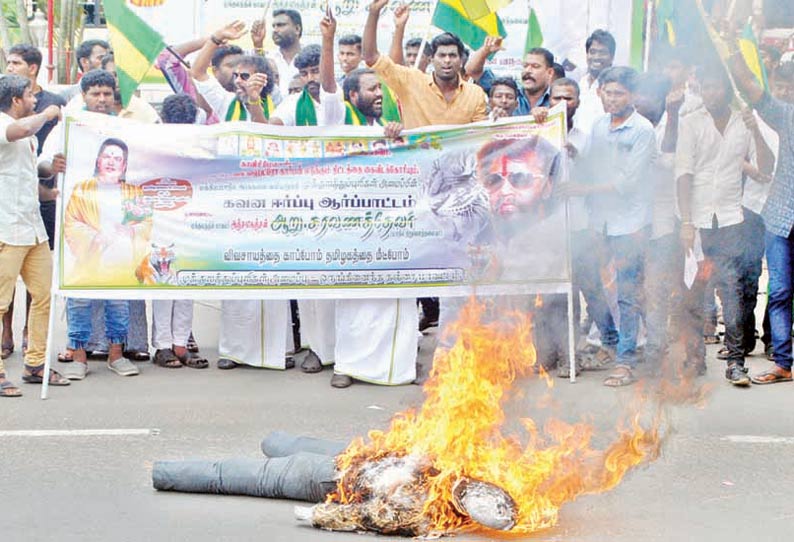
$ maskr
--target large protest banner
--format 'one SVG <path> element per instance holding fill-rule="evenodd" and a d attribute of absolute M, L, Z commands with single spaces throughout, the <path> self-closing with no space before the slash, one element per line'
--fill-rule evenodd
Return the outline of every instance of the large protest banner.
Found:
<path fill-rule="evenodd" d="M 273 298 L 384 297 L 426 295 L 469 295 L 475 285 L 481 294 L 545 292 L 566 292 L 569 273 L 565 204 L 553 197 L 553 187 L 563 177 L 564 110 L 560 108 L 541 126 L 524 117 L 499 122 L 408 131 L 395 140 L 384 139 L 382 127 L 287 128 L 247 123 L 229 123 L 213 126 L 145 125 L 87 112 L 65 120 L 67 171 L 62 185 L 57 278 L 62 295 L 108 298 Z"/>

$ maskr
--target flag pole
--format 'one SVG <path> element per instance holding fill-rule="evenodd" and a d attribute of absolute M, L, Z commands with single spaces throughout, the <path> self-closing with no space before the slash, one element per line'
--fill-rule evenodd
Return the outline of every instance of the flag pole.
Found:
<path fill-rule="evenodd" d="M 647 2 L 645 28 L 645 38 L 643 60 L 643 70 L 647 71 L 649 66 L 651 45 L 652 41 L 652 25 L 654 10 L 654 2 L 651 1 Z"/>
<path fill-rule="evenodd" d="M 432 31 L 432 21 L 435 14 L 437 8 L 438 0 L 433 1 L 433 8 L 431 12 L 431 18 L 430 23 L 420 45 L 415 62 L 413 68 L 418 69 L 426 46 Z"/>

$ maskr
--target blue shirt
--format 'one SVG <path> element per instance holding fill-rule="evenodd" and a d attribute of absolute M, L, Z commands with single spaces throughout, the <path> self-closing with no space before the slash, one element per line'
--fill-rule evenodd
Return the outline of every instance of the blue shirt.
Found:
<path fill-rule="evenodd" d="M 794 224 L 794 104 L 787 104 L 766 93 L 756 107 L 761 117 L 779 136 L 779 151 L 775 174 L 766 203 L 763 209 L 762 214 L 767 231 L 775 235 L 786 238 L 790 235 Z"/>
<path fill-rule="evenodd" d="M 612 185 L 615 190 L 588 196 L 587 201 L 590 224 L 597 232 L 603 232 L 611 236 L 628 235 L 639 231 L 651 224 L 653 184 L 649 172 L 656 153 L 655 133 L 652 124 L 635 111 L 623 124 L 615 128 L 610 127 L 611 115 L 607 114 L 597 119 L 593 126 L 590 144 L 585 156 L 579 182 L 595 185 Z"/>
<path fill-rule="evenodd" d="M 532 108 L 523 90 L 521 82 L 517 82 L 518 90 L 517 100 L 518 104 L 512 115 L 513 116 L 524 116 L 529 115 Z M 497 77 L 491 69 L 486 68 L 480 78 L 476 83 L 482 88 L 487 95 L 490 95 L 490 90 Z M 550 89 L 547 90 L 535 106 L 536 107 L 550 107 Z"/>

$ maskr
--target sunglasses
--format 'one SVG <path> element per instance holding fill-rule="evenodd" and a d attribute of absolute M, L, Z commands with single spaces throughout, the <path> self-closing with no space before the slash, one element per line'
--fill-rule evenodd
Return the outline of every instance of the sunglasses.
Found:
<path fill-rule="evenodd" d="M 250 73 L 242 72 L 233 72 L 232 74 L 232 78 L 239 78 L 243 81 L 248 81 L 251 76 L 251 74 Z"/>
<path fill-rule="evenodd" d="M 526 188 L 544 179 L 544 175 L 540 174 L 526 173 L 511 173 L 505 177 L 499 174 L 490 174 L 485 179 L 484 186 L 490 190 L 497 189 L 503 185 L 505 181 L 509 182 L 514 188 Z"/>

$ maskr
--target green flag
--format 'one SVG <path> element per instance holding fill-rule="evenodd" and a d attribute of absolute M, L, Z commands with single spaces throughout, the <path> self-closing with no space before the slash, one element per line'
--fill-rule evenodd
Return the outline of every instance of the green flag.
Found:
<path fill-rule="evenodd" d="M 543 36 L 540 24 L 537 17 L 535 10 L 531 7 L 528 22 L 524 51 L 525 55 L 530 50 L 534 48 L 541 47 L 543 43 Z"/>
<path fill-rule="evenodd" d="M 127 106 L 134 92 L 165 46 L 162 36 L 127 6 L 125 0 L 104 0 L 103 3 L 111 44 L 113 48 L 119 87 L 123 107 Z"/>

